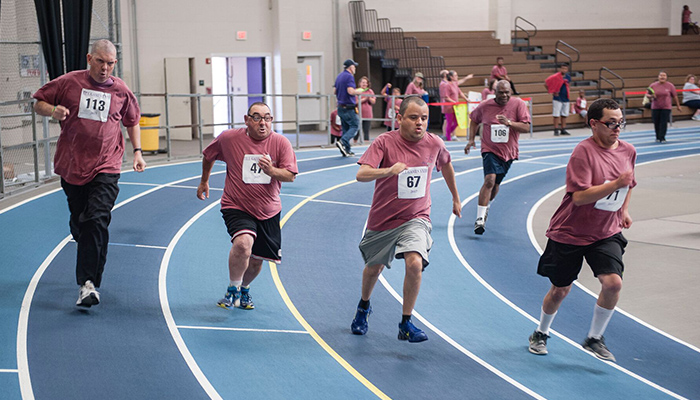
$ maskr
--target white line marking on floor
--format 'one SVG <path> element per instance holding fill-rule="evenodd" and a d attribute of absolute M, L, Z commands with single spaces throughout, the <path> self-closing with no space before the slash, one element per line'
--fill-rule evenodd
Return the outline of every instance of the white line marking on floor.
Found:
<path fill-rule="evenodd" d="M 178 325 L 177 328 L 180 329 L 205 330 L 225 331 L 248 332 L 275 333 L 305 334 L 307 335 L 310 333 L 306 331 L 292 330 L 284 330 L 266 329 L 244 328 L 222 327 L 195 326 L 194 326 Z"/>
<path fill-rule="evenodd" d="M 18 373 L 18 370 L 16 369 L 0 369 L 0 373 Z"/>

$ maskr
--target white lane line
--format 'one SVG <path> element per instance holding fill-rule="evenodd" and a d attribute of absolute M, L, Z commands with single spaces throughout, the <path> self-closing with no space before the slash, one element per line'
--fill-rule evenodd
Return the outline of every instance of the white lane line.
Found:
<path fill-rule="evenodd" d="M 0 369 L 0 373 L 18 373 L 18 370 L 16 369 Z"/>
<path fill-rule="evenodd" d="M 155 187 L 164 186 L 161 184 L 149 183 L 129 182 L 119 182 L 119 185 L 147 186 L 151 187 Z M 199 187 L 195 186 L 181 185 L 169 185 L 169 184 L 164 187 L 173 188 L 179 188 L 191 190 L 195 190 Z M 223 188 L 211 188 L 210 186 L 210 191 L 223 191 Z M 220 173 L 224 171 L 218 171 L 211 174 Z"/>
<path fill-rule="evenodd" d="M 222 327 L 198 326 L 177 325 L 178 329 L 206 330 L 223 331 L 248 332 L 273 333 L 307 334 L 306 335 L 310 333 L 306 331 L 294 330 L 284 330 L 266 329 L 244 328 Z"/>
<path fill-rule="evenodd" d="M 533 226 L 534 217 L 537 211 L 542 204 L 551 197 L 563 189 L 565 189 L 565 185 L 554 190 L 547 194 L 535 203 L 528 214 L 527 221 L 527 230 L 529 238 L 533 246 L 540 255 L 544 252 L 537 241 Z M 644 321 L 620 308 L 616 307 L 615 310 L 647 328 L 695 351 L 700 352 L 699 348 L 676 337 Z M 651 161 L 637 164 L 637 166 L 644 166 L 655 163 L 680 159 L 700 156 L 697 154 L 693 155 L 680 156 L 666 159 Z M 597 299 L 598 295 L 593 292 L 581 284 L 577 280 L 573 283 L 582 290 Z"/>
<path fill-rule="evenodd" d="M 415 310 L 414 310 L 412 314 L 414 316 L 444 340 L 462 353 L 470 358 L 497 376 L 534 398 L 544 400 L 545 398 L 509 376 L 468 350 L 442 331 L 432 324 Z M 399 303 L 403 304 L 402 297 L 393 288 L 382 274 L 379 279 L 382 284 Z"/>
<path fill-rule="evenodd" d="M 191 225 L 207 212 L 220 204 L 219 200 L 206 206 L 183 225 L 170 242 L 162 259 L 159 272 L 158 282 L 161 307 L 168 329 L 177 347 L 187 364 L 189 368 L 201 386 L 211 399 L 222 399 L 219 394 L 203 373 L 188 348 L 177 327 L 170 309 L 167 291 L 167 275 L 170 259 L 175 248 L 180 239 Z"/>
<path fill-rule="evenodd" d="M 17 362 L 19 374 L 19 379 L 20 389 L 23 400 L 33 400 L 34 398 L 28 362 L 28 356 L 27 337 L 29 316 L 32 300 L 39 282 L 43 274 L 56 256 L 71 239 L 70 234 L 58 244 L 41 264 L 34 274 L 27 287 L 20 309 L 17 332 Z M 151 189 L 147 190 L 121 202 L 113 207 L 113 211 L 139 198 L 147 195 L 167 185 L 162 185 Z M 29 200 L 32 200 L 52 193 L 62 189 L 58 189 L 35 197 Z M 171 184 L 186 181 L 194 178 L 191 177 L 171 182 Z"/>
<path fill-rule="evenodd" d="M 131 244 L 109 242 L 108 245 L 113 246 L 134 247 L 139 248 L 143 248 L 158 249 L 163 250 L 167 249 L 166 247 L 162 246 L 149 245 Z M 76 243 L 74 239 L 70 239 L 69 242 L 74 243 Z"/>
<path fill-rule="evenodd" d="M 345 205 L 358 207 L 369 208 L 371 207 L 371 205 L 355 203 L 324 200 L 312 199 L 308 202 L 326 203 L 330 204 Z M 281 194 L 281 196 L 288 197 L 293 197 L 306 199 L 310 197 L 310 196 L 294 194 Z"/>
<path fill-rule="evenodd" d="M 536 324 L 539 323 L 538 319 L 527 313 L 504 296 L 484 280 L 468 263 L 457 246 L 454 234 L 454 225 L 456 218 L 453 214 L 449 216 L 448 229 L 448 239 L 455 255 L 456 255 L 460 262 L 474 278 L 496 297 L 526 318 Z M 587 355 L 616 369 L 668 395 L 680 400 L 689 400 L 684 397 L 677 394 L 653 382 L 614 363 L 599 359 L 589 352 L 583 349 L 580 344 L 550 328 L 550 332 Z M 565 167 L 551 167 L 521 175 L 502 182 L 503 185 L 537 174 Z M 470 201 L 478 196 L 478 192 L 462 201 L 462 208 Z"/>

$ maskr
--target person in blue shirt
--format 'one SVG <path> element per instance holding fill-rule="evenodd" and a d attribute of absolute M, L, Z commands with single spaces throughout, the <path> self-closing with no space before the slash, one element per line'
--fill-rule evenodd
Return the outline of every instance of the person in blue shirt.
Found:
<path fill-rule="evenodd" d="M 354 76 L 358 63 L 351 59 L 349 59 L 344 62 L 344 70 L 337 77 L 334 86 L 334 92 L 337 98 L 338 115 L 341 119 L 342 135 L 339 141 L 335 142 L 343 157 L 355 156 L 351 149 L 350 139 L 353 138 L 359 129 L 359 116 L 357 112 L 357 102 L 356 95 L 360 93 L 357 91 Z"/>
<path fill-rule="evenodd" d="M 570 105 L 569 100 L 569 84 L 571 81 L 568 64 L 561 64 L 558 72 L 548 77 L 545 81 L 545 86 L 548 92 L 553 95 L 553 114 L 554 136 L 565 135 L 571 135 L 566 129 L 566 119 L 569 114 Z M 561 124 L 561 132 L 559 127 Z"/>

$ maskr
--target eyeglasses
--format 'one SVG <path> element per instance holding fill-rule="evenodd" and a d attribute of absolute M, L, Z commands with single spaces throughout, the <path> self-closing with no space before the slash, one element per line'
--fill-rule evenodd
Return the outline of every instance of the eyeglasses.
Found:
<path fill-rule="evenodd" d="M 265 122 L 271 122 L 273 121 L 273 117 L 269 115 L 261 116 L 257 113 L 252 115 L 246 115 L 250 118 L 255 122 L 259 122 L 264 119 Z"/>
<path fill-rule="evenodd" d="M 605 122 L 598 120 L 597 121 L 604 125 L 609 129 L 613 130 L 618 128 L 623 129 L 626 127 L 626 121 L 622 121 L 618 123 L 612 122 Z"/>

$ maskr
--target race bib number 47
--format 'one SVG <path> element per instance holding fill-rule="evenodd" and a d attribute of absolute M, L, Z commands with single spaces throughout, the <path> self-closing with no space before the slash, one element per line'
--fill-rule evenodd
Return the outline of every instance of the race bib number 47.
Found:
<path fill-rule="evenodd" d="M 263 155 L 258 154 L 254 155 L 245 155 L 242 167 L 242 176 L 244 183 L 249 184 L 269 184 L 271 181 L 271 177 L 263 172 L 258 162 Z"/>
<path fill-rule="evenodd" d="M 424 197 L 426 193 L 428 169 L 425 165 L 424 167 L 415 167 L 409 168 L 402 172 L 398 176 L 398 199 L 415 199 Z"/>
<path fill-rule="evenodd" d="M 107 122 L 109 115 L 111 100 L 111 94 L 93 90 L 86 89 L 82 89 L 78 117 L 103 122 Z"/>
<path fill-rule="evenodd" d="M 609 195 L 597 201 L 594 206 L 597 209 L 605 211 L 614 212 L 618 211 L 622 206 L 627 195 L 629 188 L 630 187 L 626 186 L 617 190 Z"/>

